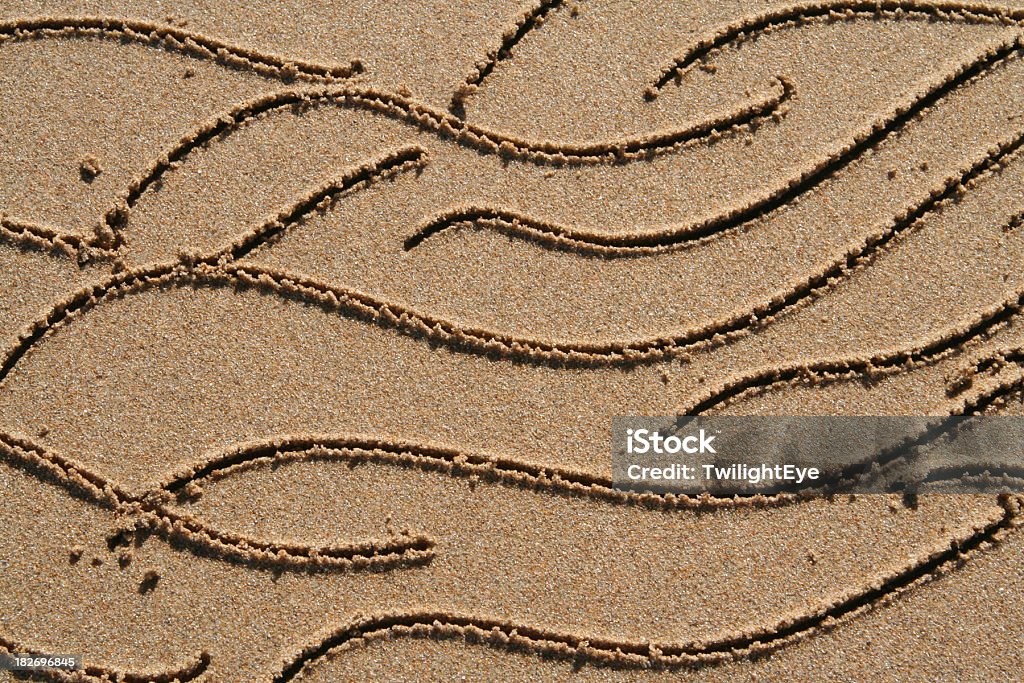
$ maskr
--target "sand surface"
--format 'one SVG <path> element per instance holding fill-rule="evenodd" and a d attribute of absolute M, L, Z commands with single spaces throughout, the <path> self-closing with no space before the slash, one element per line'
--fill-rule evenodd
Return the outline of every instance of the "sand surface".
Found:
<path fill-rule="evenodd" d="M 171 2 L 0 2 L 0 650 L 83 653 L 85 674 L 41 673 L 43 680 L 274 681 L 393 680 L 1017 680 L 1024 665 L 1018 497 L 865 495 L 813 500 L 703 500 L 619 494 L 610 488 L 610 418 L 630 414 L 1024 415 L 1024 9 L 947 1 L 783 3 L 479 2 L 286 2 L 240 4 Z"/>

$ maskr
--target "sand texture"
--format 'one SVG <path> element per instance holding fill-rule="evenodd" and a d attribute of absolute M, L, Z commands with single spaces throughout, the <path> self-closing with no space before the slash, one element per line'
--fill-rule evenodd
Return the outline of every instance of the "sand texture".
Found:
<path fill-rule="evenodd" d="M 1024 415 L 1024 8 L 949 0 L 634 3 L 623 0 L 424 2 L 60 2 L 0 1 L 0 651 L 84 654 L 85 672 L 38 672 L 40 681 L 199 681 L 474 680 L 571 681 L 751 680 L 1012 681 L 1024 676 L 1022 497 L 983 495 L 697 498 L 619 493 L 611 487 L 610 418 L 646 414 Z"/>

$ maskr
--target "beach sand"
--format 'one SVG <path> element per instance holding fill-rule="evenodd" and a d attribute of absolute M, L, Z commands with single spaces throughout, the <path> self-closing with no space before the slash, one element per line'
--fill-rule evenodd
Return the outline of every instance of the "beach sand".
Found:
<path fill-rule="evenodd" d="M 292 0 L 241 5 L 176 2 L 0 2 L 0 651 L 83 654 L 85 673 L 41 672 L 44 680 L 321 681 L 346 680 L 1017 680 L 1022 669 L 1021 498 L 995 495 L 858 495 L 813 499 L 695 499 L 619 493 L 611 488 L 611 417 L 623 414 L 918 415 L 1024 414 L 1024 9 L 954 2 L 676 3 L 639 8 L 630 2 L 314 3 Z"/>

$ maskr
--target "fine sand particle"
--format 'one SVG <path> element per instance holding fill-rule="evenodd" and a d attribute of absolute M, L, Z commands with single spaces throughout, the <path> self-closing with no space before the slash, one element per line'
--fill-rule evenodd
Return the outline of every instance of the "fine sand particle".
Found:
<path fill-rule="evenodd" d="M 0 2 L 0 572 L 0 651 L 83 654 L 88 668 L 77 679 L 49 671 L 43 680 L 272 681 L 399 680 L 1017 680 L 1022 669 L 1020 497 L 855 495 L 830 499 L 698 499 L 620 494 L 610 488 L 610 418 L 627 414 L 1024 415 L 1024 8 L 955 2 L 671 3 L 649 7 L 623 1 L 190 3 L 98 1 L 83 9 L 75 3 Z"/>

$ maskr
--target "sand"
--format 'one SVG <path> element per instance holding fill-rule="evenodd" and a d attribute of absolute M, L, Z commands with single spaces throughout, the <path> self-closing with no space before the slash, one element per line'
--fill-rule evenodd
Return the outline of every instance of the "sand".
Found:
<path fill-rule="evenodd" d="M 1018 680 L 1021 670 L 1020 497 L 988 495 L 848 496 L 817 500 L 680 498 L 619 493 L 611 488 L 610 418 L 625 414 L 938 415 L 1024 413 L 1024 50 L 1021 9 L 953 2 L 685 3 L 639 8 L 628 2 L 315 3 L 292 0 L 239 8 L 201 3 L 0 3 L 0 650 L 84 654 L 85 673 L 42 672 L 43 680 L 273 681 L 402 680 Z"/>

